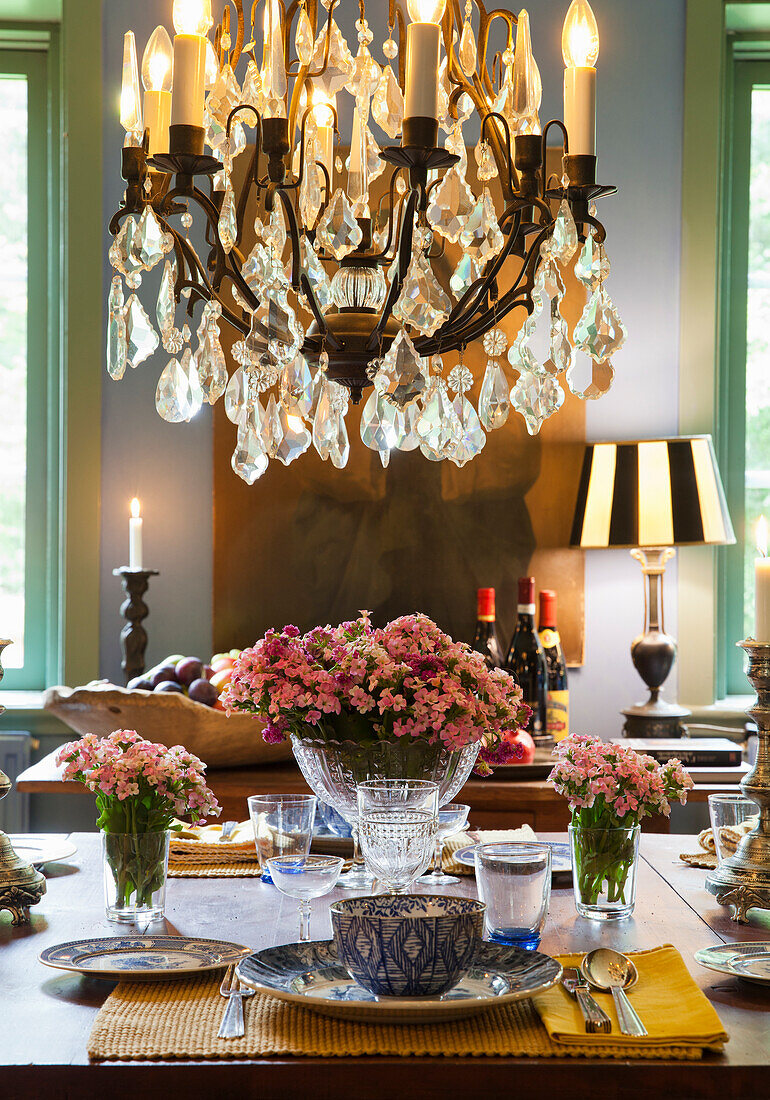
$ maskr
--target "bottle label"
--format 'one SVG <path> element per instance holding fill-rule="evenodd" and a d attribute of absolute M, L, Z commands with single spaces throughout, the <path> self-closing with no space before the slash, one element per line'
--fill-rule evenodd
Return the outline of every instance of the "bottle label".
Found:
<path fill-rule="evenodd" d="M 479 614 L 477 617 L 477 621 L 482 622 L 496 622 L 496 617 L 494 614 L 492 615 Z"/>
<path fill-rule="evenodd" d="M 547 732 L 557 743 L 569 736 L 569 690 L 561 690 L 547 691 L 547 718 L 546 720 Z"/>
<path fill-rule="evenodd" d="M 560 644 L 560 636 L 558 630 L 551 628 L 544 628 L 539 633 L 541 642 L 544 649 L 552 649 L 557 648 Z"/>
<path fill-rule="evenodd" d="M 534 603 L 528 604 L 521 604 L 521 603 L 517 605 L 517 614 L 528 614 L 534 616 L 536 608 Z"/>

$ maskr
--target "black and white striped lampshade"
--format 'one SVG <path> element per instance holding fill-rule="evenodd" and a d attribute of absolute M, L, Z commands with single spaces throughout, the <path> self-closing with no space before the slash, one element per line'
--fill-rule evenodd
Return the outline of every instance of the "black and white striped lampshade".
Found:
<path fill-rule="evenodd" d="M 735 539 L 710 436 L 697 436 L 630 442 L 593 443 L 586 447 L 571 537 L 571 545 L 587 548 L 654 546 L 733 543 Z"/>

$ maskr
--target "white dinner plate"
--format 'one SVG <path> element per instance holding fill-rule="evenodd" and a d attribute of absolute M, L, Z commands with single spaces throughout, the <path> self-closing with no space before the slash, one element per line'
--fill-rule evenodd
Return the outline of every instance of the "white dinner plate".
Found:
<path fill-rule="evenodd" d="M 753 941 L 749 942 L 727 943 L 697 951 L 694 957 L 702 966 L 717 972 L 737 976 L 762 985 L 770 985 L 770 941 Z"/>
<path fill-rule="evenodd" d="M 18 856 L 34 866 L 39 867 L 47 863 L 66 860 L 78 851 L 76 845 L 65 836 L 53 834 L 9 834 L 9 839 Z"/>

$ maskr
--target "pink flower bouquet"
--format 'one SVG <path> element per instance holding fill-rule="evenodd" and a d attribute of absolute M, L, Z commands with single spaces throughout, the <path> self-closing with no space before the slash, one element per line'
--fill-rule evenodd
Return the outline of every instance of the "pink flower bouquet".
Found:
<path fill-rule="evenodd" d="M 522 751 L 505 737 L 527 723 L 530 712 L 514 679 L 502 670 L 488 668 L 482 656 L 463 643 L 455 642 L 423 614 L 403 616 L 378 629 L 371 625 L 369 614 L 363 611 L 359 619 L 334 626 L 317 627 L 303 636 L 294 625 L 270 631 L 252 647 L 245 649 L 237 660 L 231 681 L 221 698 L 228 712 L 247 711 L 266 719 L 265 740 L 276 743 L 295 733 L 306 736 L 309 728 L 321 739 L 369 742 L 373 740 L 424 739 L 430 743 L 441 742 L 452 751 L 482 741 L 478 770 L 489 773 L 489 763 L 505 763 Z"/>
<path fill-rule="evenodd" d="M 549 776 L 557 791 L 567 797 L 572 813 L 571 835 L 574 885 L 578 909 L 583 915 L 602 918 L 608 914 L 624 916 L 632 912 L 639 829 L 642 818 L 655 814 L 669 815 L 672 799 L 685 804 L 692 781 L 679 760 L 673 759 L 663 764 L 623 746 L 605 743 L 601 739 L 584 736 L 571 736 L 558 744 L 553 754 L 558 759 Z"/>
<path fill-rule="evenodd" d="M 117 730 L 103 739 L 90 734 L 62 746 L 57 755 L 57 764 L 65 764 L 62 779 L 80 781 L 95 794 L 99 816 L 96 825 L 105 832 L 125 834 L 160 832 L 176 827 L 172 822 L 181 815 L 190 815 L 194 821 L 209 815 L 219 815 L 221 809 L 205 781 L 205 764 L 180 745 L 171 748 L 145 740 L 134 730 Z"/>

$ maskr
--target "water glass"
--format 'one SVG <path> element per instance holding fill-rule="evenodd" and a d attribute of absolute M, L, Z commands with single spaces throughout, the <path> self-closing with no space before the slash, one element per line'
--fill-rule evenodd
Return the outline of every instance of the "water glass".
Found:
<path fill-rule="evenodd" d="M 551 850 L 549 844 L 519 842 L 479 844 L 473 849 L 479 899 L 487 904 L 485 919 L 487 932 L 491 940 L 506 944 L 513 944 L 533 951 L 538 946 L 548 910 L 551 887 Z"/>
<path fill-rule="evenodd" d="M 406 894 L 411 884 L 430 864 L 436 838 L 438 818 L 438 784 L 430 781 L 410 780 L 374 780 L 357 785 L 360 843 L 367 868 L 385 887 L 389 893 Z"/>
<path fill-rule="evenodd" d="M 344 862 L 341 857 L 322 855 L 291 855 L 271 858 L 267 861 L 272 880 L 281 893 L 299 900 L 299 938 L 301 942 L 310 940 L 311 899 L 325 895 L 333 889 L 339 878 Z"/>
<path fill-rule="evenodd" d="M 438 826 L 433 869 L 428 873 L 423 875 L 420 881 L 424 884 L 439 887 L 457 884 L 460 880 L 456 877 L 443 872 L 442 866 L 444 843 L 446 838 L 462 830 L 465 826 L 470 809 L 468 805 L 451 803 L 440 808 L 438 812 Z"/>
<path fill-rule="evenodd" d="M 759 809 L 757 804 L 742 794 L 713 794 L 708 796 L 709 813 L 718 864 L 735 852 L 740 836 L 738 829 L 746 820 L 758 817 Z"/>
<path fill-rule="evenodd" d="M 273 856 L 307 855 L 312 840 L 316 806 L 315 795 L 297 794 L 262 794 L 250 796 L 247 800 L 263 882 L 272 883 L 268 862 Z"/>

